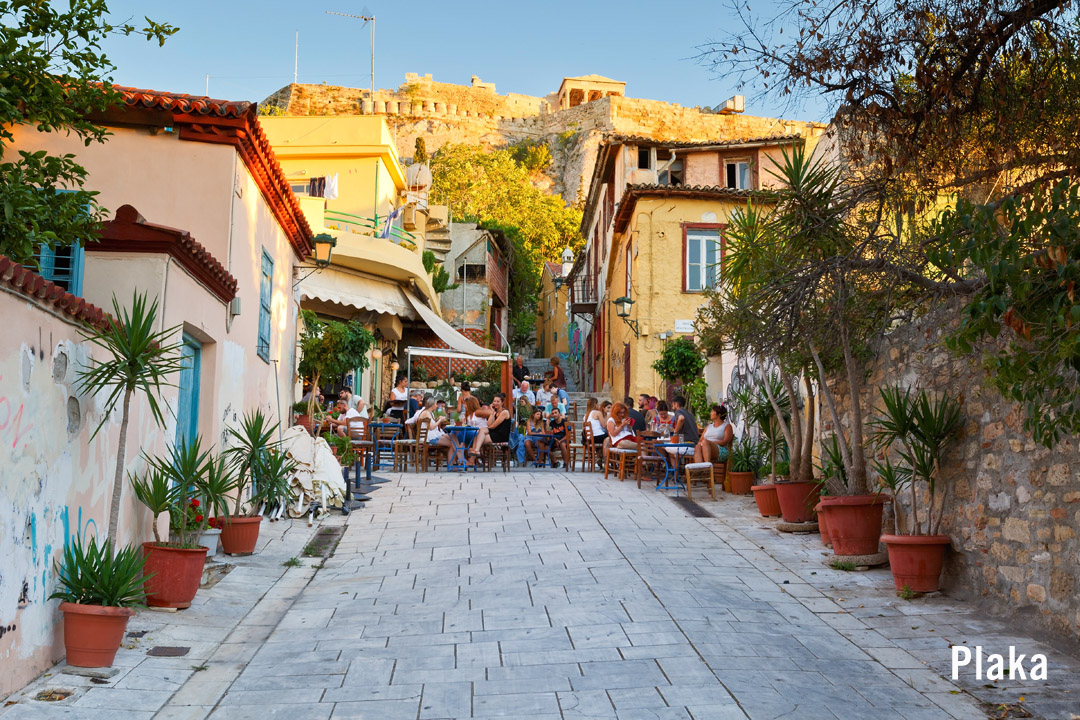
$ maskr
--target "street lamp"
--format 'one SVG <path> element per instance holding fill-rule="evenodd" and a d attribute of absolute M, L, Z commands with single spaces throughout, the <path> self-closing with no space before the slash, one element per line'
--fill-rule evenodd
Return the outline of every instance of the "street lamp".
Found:
<path fill-rule="evenodd" d="M 560 290 L 564 283 L 564 278 L 560 277 L 553 277 L 553 283 L 554 289 L 556 293 Z"/>
<path fill-rule="evenodd" d="M 625 295 L 612 301 L 616 308 L 616 314 L 633 331 L 636 338 L 640 338 L 640 333 L 638 323 L 636 319 L 629 319 L 631 308 L 635 301 Z"/>
<path fill-rule="evenodd" d="M 323 269 L 329 266 L 331 262 L 332 251 L 337 242 L 337 238 L 327 233 L 320 233 L 313 238 L 315 253 L 314 261 L 317 268 Z"/>

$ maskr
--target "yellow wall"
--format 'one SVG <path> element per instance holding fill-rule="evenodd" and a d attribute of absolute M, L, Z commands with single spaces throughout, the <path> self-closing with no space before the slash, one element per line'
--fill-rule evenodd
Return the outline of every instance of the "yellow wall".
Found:
<path fill-rule="evenodd" d="M 624 388 L 623 352 L 626 344 L 630 345 L 630 396 L 644 392 L 660 396 L 662 380 L 650 366 L 659 357 L 665 341 L 655 336 L 663 332 L 673 333 L 672 339 L 693 333 L 674 333 L 676 320 L 695 320 L 697 310 L 704 302 L 704 294 L 683 292 L 683 223 L 726 224 L 732 211 L 742 205 L 722 200 L 701 200 L 670 197 L 640 199 L 625 233 L 615 235 L 611 266 L 606 282 L 607 298 L 601 311 L 606 313 L 604 391 L 613 399 L 622 400 Z M 616 315 L 610 300 L 624 295 L 626 245 L 631 239 L 633 243 L 631 262 L 631 296 L 633 300 L 630 317 L 639 323 L 640 337 L 635 339 L 633 330 Z"/>
<path fill-rule="evenodd" d="M 568 288 L 562 287 L 556 294 L 551 273 L 545 266 L 541 279 L 540 294 L 536 330 L 538 356 L 549 357 L 559 353 L 563 358 L 568 351 L 567 327 L 568 323 L 566 308 L 568 300 Z"/>

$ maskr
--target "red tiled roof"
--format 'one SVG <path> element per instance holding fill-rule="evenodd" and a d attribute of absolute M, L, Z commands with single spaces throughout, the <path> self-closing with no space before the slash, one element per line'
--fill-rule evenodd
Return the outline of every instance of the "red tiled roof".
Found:
<path fill-rule="evenodd" d="M 50 307 L 58 313 L 74 322 L 84 322 L 97 327 L 106 327 L 109 317 L 103 310 L 79 297 L 68 292 L 58 285 L 47 280 L 39 274 L 25 267 L 5 256 L 0 255 L 0 286 L 19 294 L 41 305 Z"/>
<path fill-rule="evenodd" d="M 679 186 L 647 184 L 628 185 L 617 207 L 614 219 L 615 232 L 622 232 L 626 228 L 634 209 L 637 199 L 645 197 L 685 197 L 689 199 L 724 200 L 731 201 L 745 201 L 751 198 L 765 200 L 774 197 L 774 193 L 762 190 L 740 190 L 716 186 Z"/>
<path fill-rule="evenodd" d="M 553 277 L 560 277 L 562 274 L 562 266 L 561 264 L 549 261 L 546 261 L 546 267 L 551 273 Z"/>
<path fill-rule="evenodd" d="M 88 252 L 117 252 L 162 253 L 170 255 L 194 277 L 223 302 L 227 303 L 235 297 L 238 285 L 236 280 L 225 267 L 186 231 L 149 223 L 130 205 L 123 205 L 117 211 L 114 219 L 103 224 L 100 241 L 87 246 Z"/>
<path fill-rule="evenodd" d="M 630 135 L 610 135 L 603 140 L 607 144 L 634 144 L 654 146 L 660 146 L 673 149 L 714 147 L 721 148 L 732 146 L 792 142 L 802 139 L 802 135 L 798 133 L 784 133 L 734 139 L 697 141 L 676 141 Z"/>
<path fill-rule="evenodd" d="M 233 102 L 204 97 L 119 86 L 112 87 L 121 94 L 125 108 L 168 111 L 172 113 L 174 123 L 182 140 L 227 144 L 234 145 L 300 259 L 308 257 L 313 251 L 312 238 L 313 234 L 287 179 L 258 120 L 256 103 L 241 101 Z"/>

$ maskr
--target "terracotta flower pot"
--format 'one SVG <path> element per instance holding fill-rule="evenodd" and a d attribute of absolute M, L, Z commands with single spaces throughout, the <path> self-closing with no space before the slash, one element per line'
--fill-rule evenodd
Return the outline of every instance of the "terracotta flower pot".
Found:
<path fill-rule="evenodd" d="M 730 493 L 743 495 L 751 493 L 751 488 L 755 478 L 755 473 L 751 472 L 742 472 L 728 471 L 725 478 L 730 481 Z"/>
<path fill-rule="evenodd" d="M 815 515 L 814 508 L 819 501 L 820 487 L 817 483 L 809 482 L 787 482 L 775 484 L 783 521 L 790 523 L 813 522 Z"/>
<path fill-rule="evenodd" d="M 249 555 L 253 553 L 257 545 L 262 517 L 230 516 L 222 527 L 221 542 L 223 550 L 227 555 Z"/>
<path fill-rule="evenodd" d="M 121 645 L 129 618 L 135 614 L 134 608 L 87 605 L 67 602 L 62 602 L 58 608 L 64 613 L 64 639 L 67 664 L 76 667 L 99 668 L 111 666 Z"/>
<path fill-rule="evenodd" d="M 920 593 L 933 592 L 939 589 L 945 551 L 950 542 L 950 537 L 943 535 L 920 536 L 884 534 L 880 538 L 887 546 L 890 565 L 897 591 L 906 589 Z"/>
<path fill-rule="evenodd" d="M 192 549 L 168 547 L 149 542 L 142 545 L 145 558 L 144 574 L 149 576 L 146 582 L 147 605 L 156 607 L 185 608 L 189 607 L 199 587 L 208 548 L 200 547 Z"/>
<path fill-rule="evenodd" d="M 828 526 L 834 552 L 838 555 L 870 555 L 878 552 L 882 526 L 883 506 L 890 498 L 880 495 L 860 495 L 856 496 L 829 496 L 821 499 L 819 523 L 823 517 Z"/>
<path fill-rule="evenodd" d="M 297 415 L 295 423 L 297 425 L 305 428 L 310 434 L 311 430 L 311 419 L 309 415 L 305 414 L 300 414 L 302 415 Z"/>
<path fill-rule="evenodd" d="M 822 501 L 815 506 L 815 510 L 819 528 L 820 538 L 823 544 L 827 547 L 831 546 L 832 542 L 830 532 L 827 515 L 822 512 Z"/>
<path fill-rule="evenodd" d="M 763 484 L 761 485 L 754 485 L 751 489 L 760 514 L 765 517 L 781 516 L 781 511 L 776 491 L 776 484 Z"/>

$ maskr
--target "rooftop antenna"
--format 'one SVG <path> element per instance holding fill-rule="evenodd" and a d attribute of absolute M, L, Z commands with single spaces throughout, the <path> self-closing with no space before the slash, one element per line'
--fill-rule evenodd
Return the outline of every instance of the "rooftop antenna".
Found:
<path fill-rule="evenodd" d="M 334 11 L 324 11 L 328 14 L 356 19 L 361 19 L 366 24 L 370 24 L 371 34 L 371 99 L 374 103 L 375 81 L 375 67 L 374 63 L 375 55 L 375 37 L 374 28 L 375 18 L 373 14 L 365 7 L 360 15 L 336 12 Z"/>

